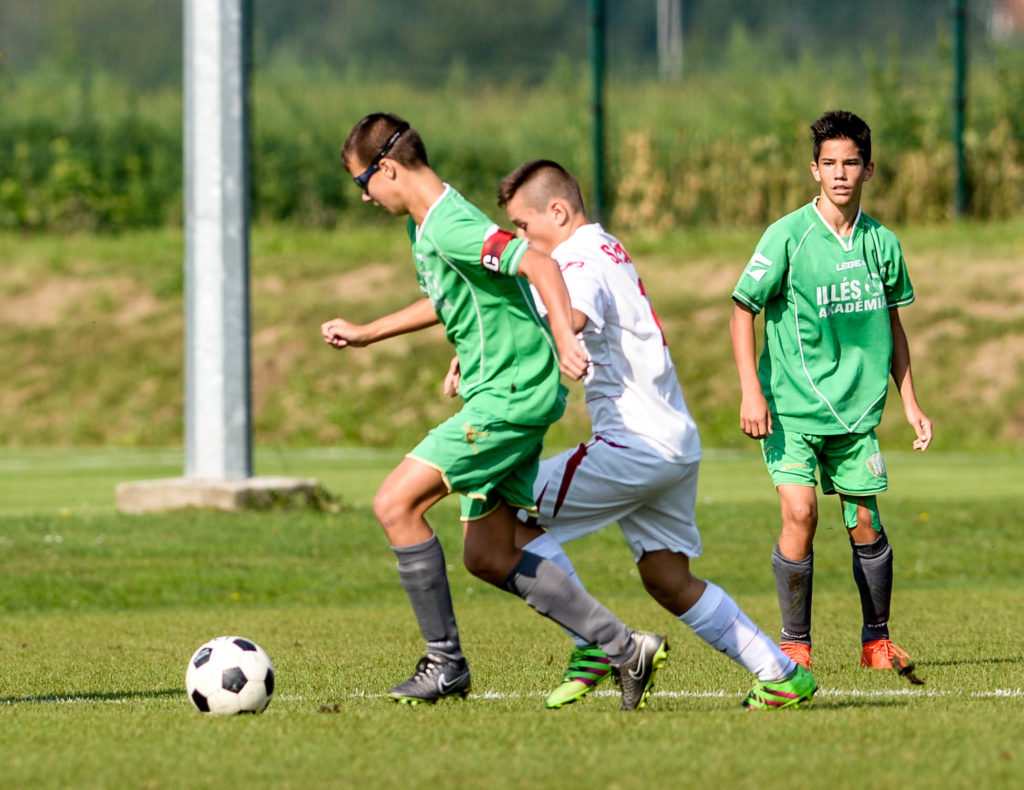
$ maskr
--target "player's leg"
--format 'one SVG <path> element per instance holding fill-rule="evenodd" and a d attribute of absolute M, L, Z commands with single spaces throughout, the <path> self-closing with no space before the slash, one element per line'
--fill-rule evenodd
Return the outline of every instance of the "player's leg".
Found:
<path fill-rule="evenodd" d="M 674 479 L 660 490 L 650 492 L 642 505 L 619 521 L 619 526 L 632 551 L 645 588 L 654 599 L 715 650 L 724 654 L 755 676 L 757 683 L 744 702 L 745 707 L 770 708 L 795 706 L 811 698 L 816 688 L 812 675 L 794 662 L 763 632 L 725 591 L 714 583 L 695 577 L 690 570 L 691 558 L 700 555 L 702 548 L 695 515 L 699 463 L 676 465 Z"/>
<path fill-rule="evenodd" d="M 517 531 L 517 544 L 525 550 L 551 560 L 564 570 L 575 583 L 583 586 L 562 544 L 604 528 L 627 514 L 641 502 L 649 488 L 665 485 L 659 480 L 666 467 L 663 457 L 652 452 L 644 452 L 593 436 L 589 442 L 542 461 L 534 486 L 534 494 L 538 504 L 538 519 L 546 529 L 521 525 Z M 547 707 L 558 708 L 581 699 L 611 674 L 611 662 L 601 649 L 584 638 L 569 632 L 574 643 L 561 681 L 544 700 Z"/>
<path fill-rule="evenodd" d="M 778 428 L 761 442 L 763 455 L 779 497 L 782 525 L 779 538 L 773 549 L 771 560 L 782 619 L 780 646 L 789 656 L 807 668 L 811 667 L 811 621 L 813 590 L 813 543 L 818 521 L 816 468 L 823 440 L 819 437 L 785 432 Z"/>
<path fill-rule="evenodd" d="M 581 636 L 601 648 L 619 673 L 623 709 L 631 710 L 643 707 L 651 688 L 654 674 L 666 658 L 668 643 L 663 637 L 631 630 L 580 586 L 571 581 L 566 573 L 553 562 L 515 547 L 515 533 L 518 522 L 511 508 L 503 504 L 481 517 L 465 521 L 465 561 L 471 573 L 524 599 L 529 606 L 568 630 Z"/>
<path fill-rule="evenodd" d="M 425 519 L 426 511 L 449 492 L 442 473 L 434 466 L 417 457 L 408 456 L 386 478 L 374 499 L 374 512 L 386 533 L 396 555 L 400 581 L 407 594 L 426 646 L 426 654 L 420 661 L 412 677 L 391 689 L 388 695 L 404 703 L 434 702 L 444 696 L 466 696 L 470 687 L 470 673 L 463 654 L 446 572 L 447 565 L 441 543 Z M 421 444 L 417 451 L 426 452 Z"/>
<path fill-rule="evenodd" d="M 779 539 L 772 553 L 772 565 L 782 621 L 780 645 L 785 652 L 807 668 L 811 666 L 810 650 L 812 642 L 811 635 L 814 566 L 813 541 L 818 519 L 816 489 L 808 485 L 785 484 L 777 486 L 782 518 L 782 528 Z"/>
<path fill-rule="evenodd" d="M 876 494 L 887 490 L 887 474 L 874 432 L 869 434 L 837 437 L 828 444 L 822 458 L 822 486 L 827 492 L 838 491 L 844 524 L 850 537 L 853 576 L 858 589 L 862 610 L 861 665 L 881 669 L 895 668 L 913 683 L 919 683 L 908 654 L 890 640 L 889 625 L 893 584 L 893 553 L 879 514 Z"/>

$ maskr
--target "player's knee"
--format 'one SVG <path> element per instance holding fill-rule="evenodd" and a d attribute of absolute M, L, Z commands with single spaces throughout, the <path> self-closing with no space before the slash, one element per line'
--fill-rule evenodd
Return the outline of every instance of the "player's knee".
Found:
<path fill-rule="evenodd" d="M 816 503 L 799 502 L 788 505 L 784 513 L 784 524 L 796 530 L 813 533 L 816 528 L 818 520 L 818 511 Z"/>
<path fill-rule="evenodd" d="M 496 557 L 466 544 L 463 553 L 463 559 L 466 569 L 474 576 L 493 585 L 500 585 L 508 575 L 508 571 L 498 562 Z"/>
<path fill-rule="evenodd" d="M 409 505 L 399 492 L 387 486 L 382 486 L 375 495 L 372 506 L 375 515 L 383 528 L 387 531 L 402 519 L 409 511 Z"/>

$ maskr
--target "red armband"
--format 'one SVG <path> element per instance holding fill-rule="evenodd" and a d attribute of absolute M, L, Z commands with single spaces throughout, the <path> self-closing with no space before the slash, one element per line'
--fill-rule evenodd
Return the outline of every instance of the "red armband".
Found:
<path fill-rule="evenodd" d="M 502 229 L 498 229 L 487 238 L 483 245 L 481 253 L 481 263 L 484 268 L 496 272 L 500 271 L 500 258 L 507 246 L 515 237 L 511 232 Z"/>

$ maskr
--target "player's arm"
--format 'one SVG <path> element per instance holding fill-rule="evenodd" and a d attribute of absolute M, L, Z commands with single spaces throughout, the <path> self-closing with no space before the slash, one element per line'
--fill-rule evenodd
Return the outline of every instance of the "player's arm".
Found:
<path fill-rule="evenodd" d="M 564 375 L 575 380 L 582 379 L 590 362 L 576 335 L 575 322 L 569 295 L 557 263 L 550 257 L 528 248 L 519 263 L 517 274 L 526 277 L 535 288 L 548 311 L 548 321 L 559 352 L 559 366 Z"/>
<path fill-rule="evenodd" d="M 734 300 L 734 307 L 730 322 L 730 334 L 735 362 L 739 376 L 741 391 L 740 422 L 741 430 L 750 438 L 761 439 L 773 432 L 771 414 L 758 377 L 756 357 L 756 341 L 754 325 L 755 313 L 748 307 Z"/>
<path fill-rule="evenodd" d="M 321 333 L 326 343 L 337 348 L 343 348 L 349 346 L 362 347 L 388 338 L 433 326 L 439 322 L 431 301 L 427 298 L 422 298 L 406 308 L 381 317 L 366 324 L 355 324 L 338 317 L 322 324 Z"/>
<path fill-rule="evenodd" d="M 457 355 L 452 358 L 449 369 L 444 379 L 443 386 L 443 393 L 449 397 L 453 398 L 458 395 L 461 376 L 460 362 Z"/>
<path fill-rule="evenodd" d="M 903 403 L 906 419 L 917 434 L 912 448 L 925 451 L 931 442 L 933 429 L 932 422 L 920 407 L 917 401 L 912 375 L 911 362 L 908 340 L 900 319 L 898 309 L 893 308 L 889 310 L 893 346 L 891 372 Z"/>

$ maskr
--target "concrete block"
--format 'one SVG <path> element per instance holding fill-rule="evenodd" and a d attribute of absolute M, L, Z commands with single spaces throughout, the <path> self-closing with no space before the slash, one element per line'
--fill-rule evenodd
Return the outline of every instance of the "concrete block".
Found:
<path fill-rule="evenodd" d="M 322 510 L 334 508 L 334 499 L 314 478 L 254 477 L 238 480 L 213 480 L 182 477 L 119 483 L 116 488 L 116 506 L 122 513 L 143 513 L 193 508 L 232 511 L 309 508 Z"/>

